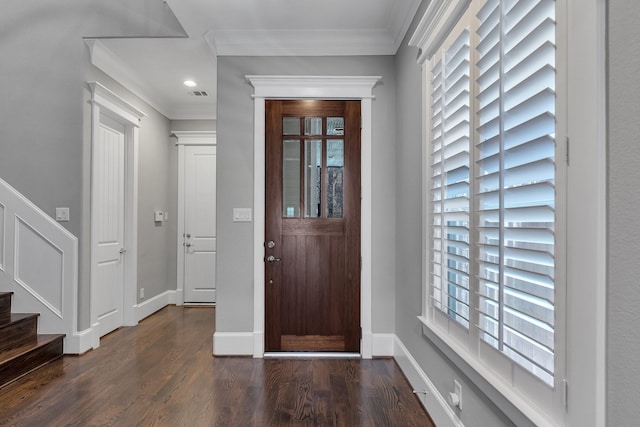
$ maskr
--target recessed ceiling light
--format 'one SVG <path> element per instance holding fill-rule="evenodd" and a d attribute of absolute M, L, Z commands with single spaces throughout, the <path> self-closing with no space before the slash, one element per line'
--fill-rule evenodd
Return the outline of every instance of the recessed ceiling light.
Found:
<path fill-rule="evenodd" d="M 188 87 L 193 87 L 197 86 L 196 82 L 195 82 L 191 80 L 185 80 L 183 84 Z"/>

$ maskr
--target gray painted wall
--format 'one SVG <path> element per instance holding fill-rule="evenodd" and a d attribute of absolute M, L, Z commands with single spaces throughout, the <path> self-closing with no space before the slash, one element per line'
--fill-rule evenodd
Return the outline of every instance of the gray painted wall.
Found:
<path fill-rule="evenodd" d="M 216 120 L 171 120 L 170 126 L 172 131 L 216 131 Z"/>
<path fill-rule="evenodd" d="M 177 259 L 176 236 L 177 230 L 178 168 L 177 149 L 174 139 L 170 137 L 171 131 L 216 131 L 216 120 L 169 120 L 151 106 L 97 68 L 90 64 L 87 50 L 85 60 L 85 81 L 98 81 L 147 115 L 140 121 L 139 138 L 139 174 L 138 181 L 139 189 L 138 212 L 138 275 L 137 290 L 144 288 L 145 298 L 139 298 L 139 291 L 137 301 L 141 303 L 168 290 L 176 290 Z M 170 221 L 160 223 L 153 222 L 153 212 L 157 210 L 168 212 Z M 86 109 L 85 133 L 90 134 L 90 111 Z M 87 99 L 91 95 L 86 93 Z"/>
<path fill-rule="evenodd" d="M 251 96 L 253 89 L 245 80 L 245 75 L 382 75 L 382 83 L 375 88 L 372 114 L 373 130 L 373 210 L 372 214 L 373 230 L 373 313 L 372 326 L 375 333 L 392 333 L 395 327 L 395 192 L 396 188 L 395 179 L 395 97 L 396 77 L 393 57 L 275 57 L 267 58 L 245 57 L 220 57 L 218 64 L 218 100 L 217 133 L 218 154 L 217 183 L 228 183 L 218 187 L 217 228 L 218 232 L 217 295 L 216 325 L 219 332 L 249 332 L 253 330 L 253 271 L 252 258 L 253 244 L 252 223 L 232 223 L 232 208 L 253 206 L 253 100 Z"/>
<path fill-rule="evenodd" d="M 89 327 L 88 255 L 89 217 L 87 187 L 88 183 L 86 133 L 83 123 L 86 119 L 86 106 L 83 102 L 84 90 L 83 57 L 86 48 L 82 37 L 108 36 L 175 37 L 184 36 L 184 31 L 166 5 L 160 0 L 68 0 L 62 3 L 43 0 L 4 0 L 0 6 L 0 128 L 0 176 L 46 212 L 53 216 L 56 207 L 65 206 L 70 208 L 70 222 L 64 224 L 79 240 L 81 257 L 79 292 L 79 330 Z"/>
<path fill-rule="evenodd" d="M 609 60 L 608 90 L 608 225 L 607 360 L 607 426 L 631 425 L 640 419 L 640 367 L 638 363 L 640 347 L 640 265 L 638 258 L 640 243 L 640 198 L 637 193 L 640 181 L 640 83 L 637 79 L 640 74 L 640 4 L 635 0 L 608 1 L 608 52 Z"/>
<path fill-rule="evenodd" d="M 177 225 L 177 172 L 178 160 L 177 147 L 170 136 L 171 128 L 171 121 L 130 91 L 91 64 L 89 60 L 88 46 L 85 51 L 84 72 L 84 81 L 97 81 L 147 115 L 140 122 L 138 137 L 138 273 L 137 289 L 144 288 L 145 299 L 137 298 L 138 304 L 171 289 L 176 290 L 177 249 L 176 245 Z M 168 212 L 169 222 L 154 223 L 153 213 L 157 210 Z M 90 108 L 88 101 L 85 105 L 85 134 L 91 135 Z M 85 97 L 90 100 L 90 93 L 86 89 Z M 85 142 L 90 148 L 90 138 Z M 85 167 L 90 170 L 90 162 Z"/>

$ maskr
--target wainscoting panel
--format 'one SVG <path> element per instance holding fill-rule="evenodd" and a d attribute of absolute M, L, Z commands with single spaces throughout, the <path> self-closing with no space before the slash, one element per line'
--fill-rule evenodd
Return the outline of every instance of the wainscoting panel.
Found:
<path fill-rule="evenodd" d="M 15 256 L 15 263 L 14 280 L 23 288 L 54 314 L 61 319 L 63 318 L 62 311 L 63 307 L 64 281 L 63 252 L 53 243 L 20 218 L 16 216 L 15 225 L 16 229 L 14 250 Z"/>
<path fill-rule="evenodd" d="M 64 341 L 64 353 L 81 353 L 89 349 L 81 347 L 82 340 L 77 328 L 78 243 L 76 237 L 0 178 L 0 290 L 13 292 L 12 310 L 17 313 L 40 313 L 38 331 L 43 334 L 66 334 Z"/>

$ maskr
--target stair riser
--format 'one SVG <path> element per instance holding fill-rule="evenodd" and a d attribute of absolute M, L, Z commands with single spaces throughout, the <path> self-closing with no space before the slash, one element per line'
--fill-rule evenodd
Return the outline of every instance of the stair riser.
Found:
<path fill-rule="evenodd" d="M 32 316 L 9 325 L 3 326 L 0 330 L 0 351 L 14 347 L 23 343 L 29 340 L 34 340 L 37 334 L 37 316 Z"/>
<path fill-rule="evenodd" d="M 11 293 L 0 293 L 0 319 L 2 319 L 10 316 L 11 308 Z"/>
<path fill-rule="evenodd" d="M 61 337 L 43 346 L 37 348 L 21 356 L 0 365 L 0 388 L 12 382 L 30 372 L 52 361 L 62 357 L 63 347 L 63 337 Z"/>

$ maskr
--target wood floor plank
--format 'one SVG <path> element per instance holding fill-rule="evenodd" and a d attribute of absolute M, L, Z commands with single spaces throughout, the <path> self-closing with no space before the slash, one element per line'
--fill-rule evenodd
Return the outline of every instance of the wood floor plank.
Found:
<path fill-rule="evenodd" d="M 169 306 L 132 328 L 122 328 L 103 338 L 100 347 L 82 356 L 66 356 L 0 390 L 0 426 L 176 426 L 297 426 L 337 427 L 368 426 L 377 427 L 434 426 L 396 364 L 392 359 L 361 360 L 357 359 L 322 359 L 296 360 L 225 357 L 214 358 L 211 354 L 215 312 L 212 308 L 193 308 Z"/>

